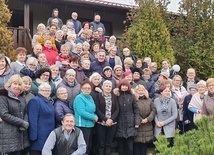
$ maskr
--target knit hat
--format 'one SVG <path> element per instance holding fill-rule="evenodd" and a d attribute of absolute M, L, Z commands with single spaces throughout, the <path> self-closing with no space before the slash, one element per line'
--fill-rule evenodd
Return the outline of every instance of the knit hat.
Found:
<path fill-rule="evenodd" d="M 161 72 L 160 75 L 164 76 L 167 80 L 169 76 L 167 72 Z"/>
<path fill-rule="evenodd" d="M 139 76 L 142 76 L 142 70 L 139 68 L 134 68 L 132 71 L 133 75 L 136 71 L 137 72 L 141 75 Z"/>
<path fill-rule="evenodd" d="M 114 68 L 114 72 L 117 68 L 121 68 L 122 70 L 122 66 L 120 65 L 115 65 Z"/>
<path fill-rule="evenodd" d="M 197 88 L 197 84 L 192 84 L 189 88 L 189 90 L 194 89 L 199 90 Z M 204 83 L 206 84 L 206 82 Z M 206 86 L 207 85 L 205 85 L 205 86 Z"/>
<path fill-rule="evenodd" d="M 107 66 L 103 68 L 103 73 L 107 70 L 111 70 L 112 72 L 112 68 L 109 66 Z"/>

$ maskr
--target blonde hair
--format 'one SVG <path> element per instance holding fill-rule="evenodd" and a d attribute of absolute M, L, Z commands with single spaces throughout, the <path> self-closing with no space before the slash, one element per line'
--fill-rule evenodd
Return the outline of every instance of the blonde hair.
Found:
<path fill-rule="evenodd" d="M 133 64 L 134 61 L 129 57 L 128 57 L 124 59 L 124 64 L 128 63 L 129 64 Z"/>
<path fill-rule="evenodd" d="M 23 83 L 28 82 L 32 83 L 32 79 L 28 76 L 24 76 L 22 77 Z"/>
<path fill-rule="evenodd" d="M 207 88 L 210 83 L 214 83 L 214 78 L 210 78 L 206 81 L 206 84 Z"/>
<path fill-rule="evenodd" d="M 181 81 L 180 86 L 184 85 L 183 84 L 183 80 L 181 76 L 179 75 L 175 75 L 172 80 L 173 80 L 174 82 L 175 78 L 179 78 Z"/>
<path fill-rule="evenodd" d="M 21 75 L 16 74 L 12 76 L 11 76 L 9 80 L 6 82 L 4 86 L 6 89 L 10 87 L 12 83 L 17 82 L 19 85 L 19 89 L 22 90 L 22 85 L 23 81 L 21 77 L 19 76 Z"/>
<path fill-rule="evenodd" d="M 139 100 L 139 96 L 140 97 L 138 93 L 136 92 L 140 89 L 142 89 L 144 92 L 145 97 L 148 99 L 149 98 L 149 94 L 145 87 L 142 85 L 140 84 L 136 86 L 134 90 L 135 94 L 134 92 L 136 100 Z"/>

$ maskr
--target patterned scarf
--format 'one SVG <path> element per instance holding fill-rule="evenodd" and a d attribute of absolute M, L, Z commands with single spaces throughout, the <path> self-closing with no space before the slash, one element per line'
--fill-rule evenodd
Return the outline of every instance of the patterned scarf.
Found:
<path fill-rule="evenodd" d="M 168 112 L 168 104 L 170 100 L 170 97 L 166 98 L 164 98 L 160 97 L 161 107 L 162 105 L 161 109 L 161 113 L 162 111 L 163 116 L 166 116 Z"/>
<path fill-rule="evenodd" d="M 210 96 L 210 98 L 214 100 L 214 92 L 212 92 L 208 91 L 208 96 Z"/>

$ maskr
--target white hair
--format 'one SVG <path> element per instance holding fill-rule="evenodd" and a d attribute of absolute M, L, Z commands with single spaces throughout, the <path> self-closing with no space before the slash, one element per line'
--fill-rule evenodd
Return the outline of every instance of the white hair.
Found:
<path fill-rule="evenodd" d="M 89 81 L 92 82 L 93 78 L 97 76 L 100 78 L 100 83 L 102 79 L 102 78 L 100 74 L 96 72 L 95 72 L 89 77 Z"/>
<path fill-rule="evenodd" d="M 43 83 L 39 85 L 38 89 L 39 93 L 40 91 L 46 89 L 44 88 L 51 90 L 51 86 L 47 83 Z"/>

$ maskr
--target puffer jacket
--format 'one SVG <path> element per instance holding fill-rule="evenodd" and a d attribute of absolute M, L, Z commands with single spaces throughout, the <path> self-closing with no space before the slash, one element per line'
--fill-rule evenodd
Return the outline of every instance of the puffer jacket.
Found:
<path fill-rule="evenodd" d="M 114 93 L 117 95 L 119 95 L 118 97 L 119 111 L 118 120 L 118 124 L 116 133 L 116 137 L 125 138 L 133 137 L 137 135 L 137 130 L 135 127 L 135 125 L 140 125 L 139 111 L 138 108 L 134 95 L 130 92 L 129 91 L 125 92 L 120 92 L 122 91 L 116 92 L 114 89 Z"/>
<path fill-rule="evenodd" d="M 134 140 L 135 142 L 144 143 L 152 141 L 154 137 L 153 130 L 153 125 L 152 123 L 154 119 L 156 111 L 156 107 L 155 109 L 153 101 L 149 98 L 141 97 L 137 102 L 138 107 L 139 109 L 139 113 L 141 120 L 147 118 L 148 120 L 149 121 L 145 124 L 141 124 L 139 128 L 138 129 L 138 133 Z"/>
<path fill-rule="evenodd" d="M 2 153 L 6 153 L 23 150 L 25 148 L 29 146 L 28 136 L 28 132 L 27 129 L 29 125 L 28 121 L 27 108 L 27 104 L 23 94 L 21 94 L 17 97 L 13 96 L 11 92 L 6 90 L 7 89 L 0 89 L 0 115 L 1 119 L 0 124 L 0 154 Z"/>

